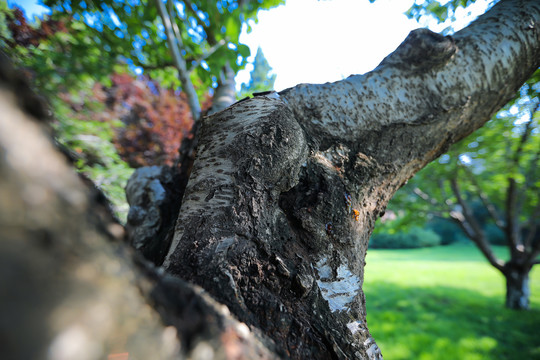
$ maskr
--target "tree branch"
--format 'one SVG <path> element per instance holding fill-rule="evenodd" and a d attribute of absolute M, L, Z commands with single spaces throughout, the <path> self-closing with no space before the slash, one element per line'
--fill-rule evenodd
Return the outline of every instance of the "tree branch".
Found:
<path fill-rule="evenodd" d="M 199 119 L 201 111 L 200 104 L 195 90 L 188 73 L 186 63 L 180 52 L 180 49 L 182 45 L 181 38 L 175 36 L 171 20 L 162 0 L 155 0 L 157 7 L 167 34 L 167 38 L 174 62 L 179 74 L 180 81 L 182 82 L 183 89 L 187 96 L 188 101 L 194 121 L 197 122 Z"/>
<path fill-rule="evenodd" d="M 511 248 L 510 249 L 512 253 L 517 252 L 521 244 L 520 241 L 520 226 L 518 218 L 520 211 L 520 204 L 518 204 L 519 192 L 516 181 L 512 174 L 508 179 L 508 183 L 505 206 L 506 208 L 506 223 L 505 232 Z M 512 163 L 510 164 L 511 172 L 518 170 L 520 159 L 523 153 L 523 147 L 529 137 L 532 130 L 532 119 L 527 123 L 519 142 L 518 146 L 512 157 Z"/>
<path fill-rule="evenodd" d="M 188 72 L 190 72 L 190 73 L 201 64 L 201 62 L 205 60 L 221 47 L 225 45 L 226 41 L 223 39 L 220 40 L 215 44 L 210 47 L 203 55 L 193 61 L 192 65 L 188 68 Z"/>
<path fill-rule="evenodd" d="M 529 222 L 527 227 L 529 231 L 528 235 L 524 240 L 524 244 L 527 250 L 531 247 L 537 231 L 538 229 L 538 220 L 540 217 L 540 202 L 538 202 L 530 217 Z M 531 161 L 531 165 L 529 173 L 526 176 L 526 181 L 527 187 L 530 187 L 533 193 L 533 196 L 540 197 L 540 188 L 534 185 L 536 178 L 535 176 L 538 165 L 540 158 L 540 149 Z"/>
<path fill-rule="evenodd" d="M 311 143 L 326 144 L 337 138 L 354 143 L 362 143 L 366 154 L 384 163 L 383 157 L 392 157 L 397 169 L 393 174 L 396 184 L 401 184 L 419 169 L 445 151 L 451 143 L 463 138 L 489 120 L 496 110 L 503 106 L 523 83 L 540 65 L 540 39 L 537 31 L 526 31 L 532 23 L 540 23 L 540 5 L 534 0 L 509 0 L 500 2 L 469 26 L 449 38 L 423 29 L 412 31 L 404 42 L 374 70 L 364 75 L 356 75 L 335 83 L 319 84 L 302 84 L 279 93 L 286 100 L 308 134 Z M 490 35 L 494 30 L 506 35 L 494 39 Z M 504 36 L 521 39 L 510 44 Z M 500 91 L 477 91 L 473 89 L 500 89 Z M 400 146 L 396 146 L 396 137 L 400 137 Z M 522 66 L 505 66 L 520 63 L 526 64 Z M 376 133 L 385 132 L 383 136 L 372 136 Z M 506 79 L 515 79 L 511 84 Z"/>
<path fill-rule="evenodd" d="M 480 249 L 492 266 L 503 272 L 504 262 L 496 257 L 485 237 L 484 232 L 476 220 L 472 210 L 462 196 L 456 178 L 450 179 L 451 184 L 451 188 L 458 202 L 463 209 L 462 213 L 466 223 L 470 226 L 470 230 L 464 229 L 471 239 Z M 465 221 L 461 223 L 465 226 Z M 472 238 L 469 234 L 473 234 Z"/>
<path fill-rule="evenodd" d="M 439 210 L 441 210 L 441 208 L 444 208 L 443 212 L 444 211 L 450 211 L 449 207 L 444 206 L 439 202 L 435 199 L 420 189 L 420 188 L 417 187 L 413 189 L 414 194 L 418 196 L 420 198 Z"/>
<path fill-rule="evenodd" d="M 530 162 L 522 167 L 524 176 L 524 182 L 518 195 L 517 204 L 518 213 L 522 213 L 523 209 L 528 197 L 529 191 L 537 188 L 536 184 L 538 175 L 536 171 L 537 169 L 540 157 L 540 147 L 530 160 Z M 530 133 L 526 136 L 530 137 L 533 129 L 534 118 L 534 114 L 540 110 L 540 98 L 536 106 L 530 113 L 530 119 L 526 125 L 525 132 Z M 519 168 L 519 159 L 517 165 Z"/>
<path fill-rule="evenodd" d="M 466 220 L 462 212 L 456 211 L 450 211 L 449 215 L 452 220 L 458 224 L 463 231 L 473 242 L 475 237 L 476 237 L 476 233 L 475 233 L 473 228 Z"/>
<path fill-rule="evenodd" d="M 175 15 L 177 11 L 173 0 L 169 0 L 168 2 L 167 0 L 168 8 L 168 14 L 171 21 L 172 27 L 172 31 L 173 29 L 175 39 L 178 39 L 179 43 L 182 41 L 181 34 L 180 30 L 176 21 L 176 17 Z M 182 48 L 181 43 L 180 43 L 180 47 Z"/>
<path fill-rule="evenodd" d="M 227 63 L 222 70 L 222 75 L 217 88 L 216 88 L 213 99 L 211 108 L 208 114 L 213 114 L 226 108 L 234 103 L 236 99 L 235 83 L 234 76 L 234 72 L 230 66 Z"/>
<path fill-rule="evenodd" d="M 464 170 L 468 178 L 471 182 L 475 188 L 477 194 L 488 213 L 494 222 L 496 226 L 504 232 L 506 231 L 505 223 L 504 222 L 499 215 L 495 206 L 490 200 L 486 193 L 482 190 L 476 178 L 470 169 L 466 166 L 461 165 L 460 167 Z"/>

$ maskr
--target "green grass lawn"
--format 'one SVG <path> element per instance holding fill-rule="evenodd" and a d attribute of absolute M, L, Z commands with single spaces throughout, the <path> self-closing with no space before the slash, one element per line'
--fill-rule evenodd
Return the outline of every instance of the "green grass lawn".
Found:
<path fill-rule="evenodd" d="M 368 250 L 364 288 L 367 300 L 367 318 L 369 329 L 379 345 L 386 360 L 410 359 L 433 360 L 517 359 L 522 360 L 540 359 L 540 264 L 531 271 L 531 311 L 512 311 L 504 308 L 505 284 L 503 276 L 488 264 L 479 251 L 472 245 L 453 245 L 453 246 L 407 250 Z M 494 249 L 500 257 L 507 258 L 506 248 Z"/>

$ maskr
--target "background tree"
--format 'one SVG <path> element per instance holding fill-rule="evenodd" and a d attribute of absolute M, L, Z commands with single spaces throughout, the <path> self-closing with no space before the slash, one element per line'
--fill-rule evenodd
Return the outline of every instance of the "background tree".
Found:
<path fill-rule="evenodd" d="M 520 91 L 519 96 L 512 101 L 478 132 L 463 141 L 412 179 L 398 198 L 394 206 L 415 210 L 407 218 L 423 213 L 451 219 L 460 226 L 464 234 L 477 245 L 491 265 L 501 272 L 506 279 L 507 287 L 506 306 L 515 309 L 527 309 L 529 304 L 529 273 L 533 265 L 538 263 L 537 257 L 540 253 L 540 243 L 537 230 L 540 207 L 539 160 L 540 155 L 538 79 L 538 71 Z M 506 262 L 498 259 L 490 248 L 490 243 L 501 242 L 495 238 L 502 238 L 509 249 L 510 259 Z M 412 192 L 416 194 L 420 200 L 416 200 Z"/>
<path fill-rule="evenodd" d="M 271 73 L 272 69 L 265 57 L 260 47 L 259 47 L 253 61 L 253 68 L 250 73 L 250 79 L 247 84 L 242 82 L 239 98 L 243 98 L 257 92 L 263 92 L 273 90 L 276 77 L 276 74 Z"/>

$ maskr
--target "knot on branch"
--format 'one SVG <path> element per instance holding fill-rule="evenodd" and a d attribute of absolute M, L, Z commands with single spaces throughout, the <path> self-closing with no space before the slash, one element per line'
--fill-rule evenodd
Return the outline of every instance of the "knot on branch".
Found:
<path fill-rule="evenodd" d="M 410 32 L 406 39 L 403 41 L 395 51 L 384 59 L 379 66 L 384 65 L 393 65 L 398 67 L 403 70 L 409 69 L 426 71 L 430 69 L 440 67 L 446 64 L 455 53 L 457 52 L 458 48 L 454 40 L 451 36 L 444 36 L 431 31 L 427 29 L 418 29 Z"/>
<path fill-rule="evenodd" d="M 175 178 L 174 169 L 167 166 L 139 167 L 131 176 L 126 187 L 126 197 L 130 207 L 126 227 L 131 245 L 148 260 L 157 265 L 161 265 L 168 249 L 172 235 L 170 228 L 176 219 L 179 208 L 180 194 L 176 191 L 177 185 Z"/>

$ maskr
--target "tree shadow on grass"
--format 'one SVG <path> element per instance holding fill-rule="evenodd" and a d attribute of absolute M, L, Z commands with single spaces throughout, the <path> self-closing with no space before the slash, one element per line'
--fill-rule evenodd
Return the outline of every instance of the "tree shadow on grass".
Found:
<path fill-rule="evenodd" d="M 533 309 L 529 311 L 512 311 L 504 308 L 503 299 L 485 296 L 471 290 L 439 286 L 429 287 L 400 287 L 393 283 L 379 282 L 375 284 L 366 284 L 365 289 L 367 301 L 368 325 L 373 336 L 381 348 L 385 359 L 393 360 L 404 359 L 440 360 L 509 359 L 521 360 L 540 359 L 540 309 Z"/>

